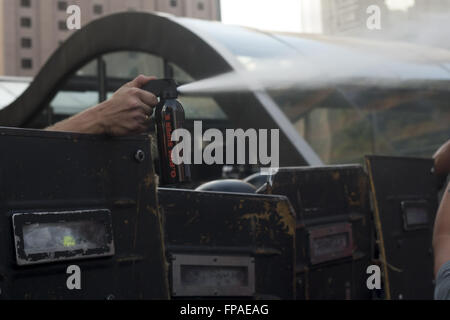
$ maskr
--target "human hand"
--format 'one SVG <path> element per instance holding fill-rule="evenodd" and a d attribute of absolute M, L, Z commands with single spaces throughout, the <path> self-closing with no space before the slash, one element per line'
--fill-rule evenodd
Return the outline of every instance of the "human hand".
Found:
<path fill-rule="evenodd" d="M 148 82 L 157 78 L 140 75 L 132 81 L 126 84 L 116 91 L 110 99 L 97 106 L 98 116 L 104 129 L 104 133 L 114 136 L 122 136 L 142 133 L 148 131 L 149 122 L 150 118 L 153 113 L 153 108 L 158 104 L 158 100 L 156 96 L 149 92 L 141 89 Z"/>
<path fill-rule="evenodd" d="M 143 133 L 148 130 L 150 117 L 153 113 L 153 109 L 158 103 L 157 97 L 151 93 L 141 89 L 148 82 L 157 79 L 154 77 L 149 77 L 141 75 L 132 81 L 126 84 L 116 91 L 110 99 L 98 105 L 84 111 L 70 118 L 58 123 L 53 126 L 45 129 L 51 131 L 56 131 L 92 134 L 107 134 L 113 136 L 123 136 Z"/>

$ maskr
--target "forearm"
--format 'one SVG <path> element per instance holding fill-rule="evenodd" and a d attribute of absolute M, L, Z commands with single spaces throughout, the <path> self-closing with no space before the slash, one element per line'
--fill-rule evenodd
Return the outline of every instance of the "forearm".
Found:
<path fill-rule="evenodd" d="M 100 104 L 70 118 L 45 129 L 49 131 L 56 131 L 80 133 L 91 134 L 106 134 L 112 136 L 120 136 L 135 135 L 147 132 L 153 109 L 159 102 L 156 96 L 149 92 L 141 89 L 146 83 L 156 78 L 141 75 L 124 85 L 118 90 L 114 94 L 109 100 L 105 101 Z"/>
<path fill-rule="evenodd" d="M 450 184 L 448 185 L 436 216 L 433 235 L 433 242 L 435 261 L 435 273 L 437 273 L 440 267 L 445 263 L 450 260 Z"/>
<path fill-rule="evenodd" d="M 433 158 L 434 158 L 435 164 L 435 173 L 439 175 L 446 174 L 450 173 L 450 140 L 449 140 L 436 152 Z"/>
<path fill-rule="evenodd" d="M 52 126 L 45 129 L 45 130 L 50 131 L 68 132 L 90 134 L 104 134 L 106 131 L 101 118 L 101 109 L 105 107 L 103 103 L 94 107 L 88 109 L 70 118 L 60 122 Z"/>

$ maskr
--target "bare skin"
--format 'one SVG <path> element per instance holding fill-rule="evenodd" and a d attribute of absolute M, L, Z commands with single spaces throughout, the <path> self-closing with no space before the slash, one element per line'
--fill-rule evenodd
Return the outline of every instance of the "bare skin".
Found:
<path fill-rule="evenodd" d="M 436 218 L 434 227 L 433 238 L 434 260 L 434 272 L 436 277 L 440 268 L 448 261 L 450 261 L 450 184 L 449 184 L 443 196 Z M 445 175 L 450 173 L 450 139 L 437 151 L 433 157 L 434 158 L 435 174 L 440 175 Z"/>
<path fill-rule="evenodd" d="M 153 108 L 158 104 L 158 100 L 156 96 L 140 88 L 150 81 L 154 80 L 157 78 L 140 75 L 137 78 L 123 86 L 108 100 L 84 111 L 70 118 L 60 122 L 46 129 L 48 131 L 54 131 L 93 134 L 104 134 L 112 136 L 124 136 L 138 134 L 147 132 L 150 118 L 153 112 Z"/>
<path fill-rule="evenodd" d="M 443 198 L 438 211 L 435 222 L 433 237 L 434 261 L 434 271 L 436 276 L 443 264 L 450 260 L 450 184 L 449 184 Z"/>
<path fill-rule="evenodd" d="M 437 175 L 441 175 L 448 174 L 450 173 L 450 140 L 449 140 L 436 152 L 433 158 L 434 158 L 435 164 L 435 172 Z"/>

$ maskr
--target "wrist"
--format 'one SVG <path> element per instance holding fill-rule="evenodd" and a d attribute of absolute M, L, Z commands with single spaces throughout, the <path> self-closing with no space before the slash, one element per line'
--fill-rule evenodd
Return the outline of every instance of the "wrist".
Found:
<path fill-rule="evenodd" d="M 105 101 L 88 110 L 87 112 L 89 112 L 93 122 L 92 124 L 93 130 L 96 134 L 109 134 L 109 128 L 105 120 L 104 116 L 105 112 L 104 111 L 108 106 L 108 101 Z"/>

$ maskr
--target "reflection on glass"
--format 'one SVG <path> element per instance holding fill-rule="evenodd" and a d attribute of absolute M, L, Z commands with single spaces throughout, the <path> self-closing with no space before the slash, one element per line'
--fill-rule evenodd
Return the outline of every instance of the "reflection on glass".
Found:
<path fill-rule="evenodd" d="M 23 80 L 14 80 L 10 79 L 0 80 L 0 109 L 1 109 L 7 106 L 11 103 L 26 90 L 29 85 L 30 80 L 27 78 Z"/>
<path fill-rule="evenodd" d="M 185 111 L 186 119 L 195 120 L 223 120 L 227 119 L 227 117 L 221 108 L 213 98 L 204 96 L 200 97 L 190 96 L 180 96 L 179 99 L 183 106 Z M 169 66 L 172 72 L 174 78 L 178 84 L 186 84 L 195 81 L 191 76 L 182 69 L 175 64 L 169 62 Z"/>
<path fill-rule="evenodd" d="M 179 100 L 182 104 L 185 111 L 186 119 L 197 120 L 226 120 L 227 117 L 219 106 L 214 99 L 207 97 L 180 97 Z"/>
<path fill-rule="evenodd" d="M 186 265 L 181 267 L 181 281 L 184 286 L 196 286 L 216 288 L 225 287 L 243 287 L 248 285 L 248 269 L 245 267 L 217 266 L 200 266 Z"/>
<path fill-rule="evenodd" d="M 298 90 L 274 91 L 270 93 L 299 132 L 319 155 L 326 164 L 353 163 L 362 163 L 365 155 L 371 154 L 403 156 L 430 157 L 450 135 L 450 110 L 448 103 L 450 96 L 450 91 L 430 90 L 408 90 L 361 88 L 333 88 L 329 89 L 304 91 Z"/>
<path fill-rule="evenodd" d="M 181 85 L 182 84 L 190 83 L 196 80 L 193 78 L 187 73 L 182 69 L 175 64 L 173 63 L 169 63 L 169 67 L 171 70 L 173 79 L 175 79 L 177 83 Z"/>
<path fill-rule="evenodd" d="M 128 51 L 126 52 L 117 52 L 104 55 L 103 58 L 106 63 L 107 77 L 110 78 L 132 79 L 141 74 L 150 76 L 154 76 L 158 78 L 164 78 L 164 64 L 162 58 L 148 53 L 134 52 Z"/>
<path fill-rule="evenodd" d="M 98 61 L 95 59 L 76 72 L 74 77 L 66 82 L 71 89 L 59 91 L 49 105 L 53 108 L 53 112 L 56 116 L 55 121 L 61 120 L 61 117 L 67 117 L 78 113 L 99 103 L 98 80 Z M 107 84 L 116 89 L 126 82 L 141 74 L 155 76 L 160 78 L 164 77 L 164 64 L 162 58 L 150 54 L 138 52 L 124 51 L 126 52 L 117 52 L 104 55 L 101 57 L 105 62 L 106 68 Z M 108 92 L 106 97 L 110 98 L 114 92 Z M 82 83 L 82 87 L 78 86 Z"/>
<path fill-rule="evenodd" d="M 51 102 L 51 105 L 55 114 L 69 116 L 79 113 L 86 109 L 99 103 L 99 97 L 98 92 L 94 91 L 85 91 L 81 92 L 67 91 L 60 91 Z"/>
<path fill-rule="evenodd" d="M 406 209 L 406 222 L 407 226 L 412 226 L 423 225 L 428 224 L 428 212 L 426 208 L 420 207 L 411 207 Z"/>
<path fill-rule="evenodd" d="M 200 34 L 203 34 L 216 41 L 227 49 L 237 57 L 248 57 L 256 59 L 273 58 L 285 57 L 295 52 L 292 48 L 268 33 L 257 30 L 244 27 L 226 25 L 219 23 L 210 23 L 212 22 L 184 18 L 179 21 Z"/>
<path fill-rule="evenodd" d="M 106 244 L 106 233 L 105 226 L 100 223 L 96 223 L 92 221 L 82 221 L 80 222 L 48 223 L 41 224 L 37 223 L 29 225 L 23 227 L 24 249 L 26 255 L 52 252 L 72 251 L 81 250 L 85 251 L 90 249 L 103 248 Z"/>
<path fill-rule="evenodd" d="M 76 72 L 76 76 L 97 76 L 97 60 L 93 60 L 81 68 Z"/>
<path fill-rule="evenodd" d="M 140 74 L 150 75 L 158 77 L 164 77 L 164 67 L 162 58 L 151 54 L 131 51 L 122 51 L 120 52 L 116 52 L 103 55 L 102 58 L 105 61 L 106 65 L 107 76 L 113 78 L 119 78 L 130 79 L 134 78 Z M 75 73 L 78 76 L 93 76 L 97 77 L 98 68 L 96 59 L 87 64 Z"/>

